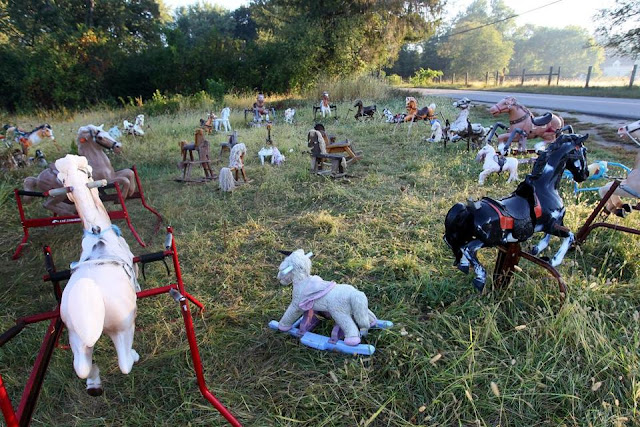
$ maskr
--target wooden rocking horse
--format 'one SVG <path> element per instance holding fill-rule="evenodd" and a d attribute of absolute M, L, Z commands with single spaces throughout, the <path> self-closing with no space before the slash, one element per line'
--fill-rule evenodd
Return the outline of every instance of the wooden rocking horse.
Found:
<path fill-rule="evenodd" d="M 225 192 L 230 192 L 234 190 L 239 182 L 239 174 L 241 173 L 244 183 L 248 183 L 250 182 L 247 178 L 244 166 L 244 159 L 247 150 L 245 144 L 241 143 L 236 143 L 231 149 L 229 159 L 229 166 L 221 169 L 219 176 L 219 185 L 221 190 Z"/>
<path fill-rule="evenodd" d="M 346 157 L 346 164 L 349 165 L 363 159 L 363 153 L 354 151 L 355 147 L 353 145 L 348 139 L 343 141 L 337 142 L 337 137 L 334 135 L 328 135 L 323 124 L 319 123 L 314 126 L 314 129 L 322 135 L 326 145 L 327 154 L 344 154 Z"/>
<path fill-rule="evenodd" d="M 203 129 L 199 128 L 195 130 L 194 143 L 187 143 L 187 141 L 179 141 L 182 158 L 182 162 L 178 162 L 178 167 L 182 172 L 182 177 L 177 179 L 177 181 L 188 182 L 204 182 L 215 179 L 210 163 L 210 158 L 209 143 L 204 137 L 204 133 Z M 192 166 L 199 165 L 203 167 L 204 177 L 200 178 L 191 178 Z M 198 153 L 198 160 L 194 160 L 194 151 Z M 187 153 L 189 156 L 189 160 L 187 160 Z"/>
<path fill-rule="evenodd" d="M 322 132 L 314 128 L 308 132 L 307 139 L 308 147 L 311 148 L 310 154 L 311 156 L 311 172 L 320 175 L 329 175 L 334 178 L 342 177 L 346 175 L 347 161 L 347 156 L 343 153 L 329 153 L 327 149 L 328 145 Z M 328 160 L 331 164 L 331 170 L 324 170 L 324 162 Z"/>

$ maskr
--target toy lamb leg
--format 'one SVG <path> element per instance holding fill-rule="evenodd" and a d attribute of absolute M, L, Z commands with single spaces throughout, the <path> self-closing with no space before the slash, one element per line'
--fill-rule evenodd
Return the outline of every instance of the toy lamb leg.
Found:
<path fill-rule="evenodd" d="M 293 295 L 291 303 L 278 323 L 278 330 L 287 331 L 291 329 L 294 323 L 305 311 L 310 310 L 329 313 L 336 323 L 342 330 L 345 336 L 344 343 L 350 346 L 357 346 L 361 342 L 361 337 L 366 335 L 369 328 L 375 326 L 378 318 L 368 309 L 368 303 L 366 295 L 352 286 L 323 280 L 320 276 L 310 275 L 312 252 L 306 255 L 301 248 L 291 253 L 286 252 L 287 258 L 280 264 L 277 279 L 285 286 L 293 283 Z"/>

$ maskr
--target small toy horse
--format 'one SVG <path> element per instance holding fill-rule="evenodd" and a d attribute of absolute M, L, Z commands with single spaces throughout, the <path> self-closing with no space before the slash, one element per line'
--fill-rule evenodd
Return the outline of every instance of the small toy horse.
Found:
<path fill-rule="evenodd" d="M 135 123 L 131 123 L 124 119 L 123 123 L 124 133 L 136 136 L 144 136 L 144 130 L 143 132 L 144 122 L 144 114 L 139 114 L 141 115 L 136 116 Z"/>
<path fill-rule="evenodd" d="M 416 98 L 412 97 L 406 97 L 406 105 L 407 113 L 404 118 L 404 121 L 407 122 L 421 120 L 430 120 L 435 118 L 435 104 L 433 103 L 428 106 L 418 110 L 418 104 Z"/>
<path fill-rule="evenodd" d="M 226 132 L 232 131 L 229 118 L 230 116 L 230 107 L 226 107 L 221 110 L 221 112 L 220 117 L 214 119 L 214 126 L 216 131 L 219 131 L 221 125 L 224 126 L 225 133 Z"/>
<path fill-rule="evenodd" d="M 480 173 L 478 183 L 482 186 L 487 176 L 493 173 L 497 173 L 499 174 L 505 171 L 509 172 L 509 176 L 507 183 L 518 180 L 518 175 L 517 171 L 518 165 L 518 160 L 513 157 L 505 157 L 496 153 L 495 149 L 491 145 L 487 143 L 478 153 L 475 160 L 483 163 L 483 171 Z"/>
<path fill-rule="evenodd" d="M 458 108 L 460 112 L 455 121 L 449 126 L 448 135 L 452 142 L 455 142 L 463 138 L 470 138 L 475 143 L 486 136 L 490 129 L 485 128 L 479 123 L 474 123 L 470 125 L 469 118 L 469 109 L 472 105 L 470 100 L 465 97 L 451 104 L 455 107 Z M 469 125 L 471 128 L 471 133 L 469 136 Z"/>
<path fill-rule="evenodd" d="M 432 143 L 437 143 L 441 141 L 443 137 L 443 131 L 442 126 L 439 120 L 435 119 L 431 119 L 430 121 L 431 127 L 431 134 L 429 138 L 425 141 Z"/>
<path fill-rule="evenodd" d="M 39 145 L 43 140 L 48 139 L 55 142 L 55 137 L 52 128 L 49 124 L 43 124 L 28 132 L 14 126 L 4 125 L 5 132 L 5 144 L 8 149 L 13 145 L 12 139 L 21 146 L 21 150 L 25 157 L 28 156 L 28 150 L 31 145 Z"/>
<path fill-rule="evenodd" d="M 99 197 L 97 187 L 106 185 L 106 181 L 92 181 L 92 169 L 84 157 L 71 155 L 55 161 L 58 179 L 64 186 L 62 191 L 75 205 L 84 229 L 80 259 L 71 265 L 72 275 L 63 291 L 60 309 L 60 315 L 68 330 L 70 344 L 74 358 L 73 367 L 79 378 L 87 379 L 87 392 L 94 397 L 102 394 L 102 386 L 98 366 L 93 363 L 92 356 L 96 343 L 104 331 L 110 336 L 116 348 L 121 373 L 128 374 L 139 359 L 137 352 L 132 348 L 135 328 L 136 309 L 136 291 L 140 290 L 137 280 L 137 270 L 134 266 L 132 253 L 117 227 L 112 225 L 109 217 Z"/>
<path fill-rule="evenodd" d="M 294 117 L 296 112 L 296 110 L 292 108 L 289 108 L 285 110 L 284 115 L 284 119 L 285 123 L 292 124 L 293 124 Z"/>
<path fill-rule="evenodd" d="M 244 167 L 244 157 L 247 150 L 244 143 L 238 143 L 233 146 L 230 151 L 229 162 L 229 166 L 221 169 L 219 176 L 219 185 L 221 190 L 225 192 L 232 192 L 236 187 L 239 172 L 241 172 L 244 182 L 248 182 Z M 233 173 L 233 172 L 235 172 L 235 179 Z"/>
<path fill-rule="evenodd" d="M 507 97 L 491 107 L 489 111 L 493 116 L 497 116 L 503 113 L 509 113 L 510 126 L 508 132 L 497 137 L 499 142 L 505 142 L 516 128 L 520 128 L 523 132 L 522 136 L 530 139 L 538 137 L 543 139 L 547 143 L 552 142 L 556 137 L 556 132 L 563 128 L 564 124 L 564 120 L 559 116 L 548 112 L 543 115 L 538 117 L 534 117 L 530 110 L 517 102 L 516 98 L 512 97 Z"/>
<path fill-rule="evenodd" d="M 332 281 L 325 281 L 321 277 L 310 274 L 312 253 L 305 254 L 301 248 L 293 252 L 281 251 L 286 257 L 280 265 L 277 278 L 283 286 L 293 284 L 292 300 L 279 322 L 271 322 L 270 327 L 286 332 L 296 329 L 304 321 L 301 317 L 304 313 L 306 318 L 314 317 L 314 311 L 334 320 L 339 331 L 335 327 L 331 338 L 303 331 L 302 343 L 321 350 L 336 350 L 347 353 L 366 354 L 372 354 L 375 349 L 371 346 L 361 345 L 361 337 L 366 335 L 369 329 L 373 327 L 388 328 L 392 326 L 391 322 L 378 320 L 372 311 L 368 309 L 368 300 L 364 293 L 347 284 L 337 284 Z M 340 340 L 341 332 L 344 338 Z M 315 326 L 316 321 L 311 327 Z"/>
<path fill-rule="evenodd" d="M 486 279 L 486 270 L 475 255 L 480 248 L 527 241 L 535 232 L 546 232 L 544 238 L 530 251 L 535 256 L 548 246 L 551 234 L 565 239 L 550 263 L 554 267 L 560 264 L 575 238 L 573 233 L 563 226 L 565 207 L 558 191 L 564 169 L 568 169 L 572 174 L 576 182 L 583 182 L 588 176 L 586 148 L 583 144 L 589 135 L 561 134 L 536 160 L 532 171 L 509 198 L 496 200 L 486 197 L 476 202 L 470 202 L 466 205 L 459 202 L 448 211 L 445 221 L 445 232 L 444 239 L 451 249 L 455 257 L 454 265 L 467 274 L 471 265 L 475 271 L 474 286 L 478 291 L 483 291 Z"/>
<path fill-rule="evenodd" d="M 358 119 L 362 117 L 367 118 L 373 118 L 374 115 L 377 111 L 377 107 L 376 105 L 368 106 L 364 107 L 363 104 L 362 100 L 357 100 L 354 106 L 358 108 L 356 115 L 355 113 L 355 118 Z"/>
<path fill-rule="evenodd" d="M 212 110 L 207 116 L 207 119 L 200 119 L 200 126 L 207 134 L 211 134 L 213 130 L 214 126 L 214 121 L 216 118 L 216 116 Z"/>
<path fill-rule="evenodd" d="M 328 114 L 329 117 L 331 117 L 331 107 L 329 97 L 329 93 L 325 91 L 325 92 L 322 93 L 322 97 L 320 103 L 320 108 L 322 115 L 323 119 Z"/>

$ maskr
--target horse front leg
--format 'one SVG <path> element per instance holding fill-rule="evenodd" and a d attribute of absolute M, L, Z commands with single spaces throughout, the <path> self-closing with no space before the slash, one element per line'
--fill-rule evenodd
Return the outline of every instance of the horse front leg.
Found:
<path fill-rule="evenodd" d="M 473 240 L 465 246 L 462 250 L 463 254 L 469 261 L 474 270 L 476 276 L 473 281 L 473 286 L 480 292 L 483 290 L 486 282 L 486 269 L 482 265 L 477 258 L 477 252 L 484 244 L 479 240 Z"/>
<path fill-rule="evenodd" d="M 575 240 L 574 234 L 571 232 L 567 232 L 568 236 L 564 239 L 558 251 L 551 260 L 551 266 L 555 267 L 561 264 L 567 252 Z"/>
<path fill-rule="evenodd" d="M 293 301 L 289 306 L 278 323 L 278 329 L 285 332 L 290 330 L 293 324 L 304 312 L 303 310 L 299 308 L 298 303 L 300 301 Z"/>
<path fill-rule="evenodd" d="M 539 242 L 538 244 L 534 246 L 530 249 L 530 253 L 533 255 L 538 255 L 548 247 L 550 240 L 551 236 L 552 235 L 547 233 Z"/>

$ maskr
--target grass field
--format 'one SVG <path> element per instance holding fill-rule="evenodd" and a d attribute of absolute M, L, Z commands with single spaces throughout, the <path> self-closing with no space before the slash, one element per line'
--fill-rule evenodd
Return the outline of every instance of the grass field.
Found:
<path fill-rule="evenodd" d="M 272 138 L 288 159 L 282 167 L 260 166 L 257 154 L 266 136 L 266 129 L 247 129 L 238 110 L 232 113 L 232 125 L 248 148 L 246 172 L 253 182 L 231 194 L 220 194 L 216 184 L 188 185 L 177 183 L 178 140 L 190 138 L 202 112 L 182 112 L 174 116 L 146 117 L 150 128 L 143 139 L 123 138 L 124 154 L 112 159 L 117 168 L 137 164 L 149 200 L 173 226 L 187 288 L 208 307 L 195 326 L 210 389 L 247 426 L 336 426 L 483 425 L 500 426 L 565 425 L 631 425 L 640 423 L 639 239 L 610 231 L 595 232 L 581 249 L 570 252 L 560 269 L 569 287 L 568 299 L 562 305 L 553 280 L 525 260 L 510 287 L 477 295 L 469 278 L 452 267 L 453 256 L 442 240 L 444 215 L 454 203 L 472 197 L 508 195 L 515 187 L 502 176 L 489 178 L 485 187 L 477 187 L 477 177 L 482 168 L 462 146 L 427 145 L 421 141 L 429 129 L 422 123 L 415 125 L 411 135 L 380 121 L 355 123 L 346 101 L 338 103 L 339 122 L 327 121 L 328 132 L 350 139 L 366 156 L 348 171 L 356 177 L 343 182 L 310 175 L 305 135 L 312 124 L 311 101 L 282 99 L 280 105 L 297 107 L 297 125 L 274 125 Z M 135 347 L 142 357 L 128 377 L 119 372 L 112 343 L 103 336 L 94 354 L 102 372 L 105 395 L 90 398 L 73 372 L 71 351 L 55 351 L 32 425 L 224 425 L 221 416 L 199 395 L 177 306 L 167 295 L 139 301 Z M 379 317 L 396 323 L 391 331 L 372 331 L 366 339 L 378 349 L 374 356 L 359 358 L 310 350 L 291 337 L 266 328 L 269 320 L 279 319 L 290 300 L 291 289 L 280 286 L 275 277 L 282 256 L 276 250 L 297 248 L 314 251 L 313 272 L 327 279 L 353 284 L 368 295 L 370 307 Z M 38 173 L 35 168 L 5 175 L 0 185 L 1 260 L 4 285 L 1 290 L 0 331 L 11 327 L 14 318 L 54 307 L 49 287 L 40 280 L 44 271 L 40 247 L 50 243 L 59 268 L 78 258 L 82 233 L 77 225 L 35 230 L 23 257 L 16 261 L 9 259 L 22 234 L 11 190 L 26 176 Z M 0 350 L 0 372 L 16 406 L 45 329 L 42 324 L 29 328 Z M 136 113 L 104 110 L 77 114 L 66 120 L 51 120 L 60 148 L 43 146 L 50 161 L 67 152 L 78 126 L 90 123 L 112 125 Z M 567 225 L 575 231 L 594 207 L 594 195 L 574 198 L 569 181 L 563 184 Z M 152 216 L 130 202 L 134 223 L 147 239 L 152 233 Z M 142 288 L 169 284 L 161 266 L 149 265 Z M 606 152 L 588 143 L 590 159 L 616 159 L 632 165 L 632 154 Z M 150 248 L 140 248 L 124 226 L 123 232 L 135 254 L 161 250 L 162 235 L 156 235 Z M 403 110 L 403 97 L 376 100 L 379 109 Z M 611 220 L 639 228 L 640 215 Z M 480 251 L 485 266 L 492 268 L 496 251 Z M 478 107 L 471 113 L 488 125 L 492 119 Z M 211 135 L 214 158 L 224 135 Z M 44 212 L 35 202 L 28 210 L 32 216 Z M 453 107 L 445 107 L 445 114 L 454 117 Z M 522 166 L 519 174 L 523 179 L 528 167 Z M 432 100 L 420 97 L 420 106 Z"/>

